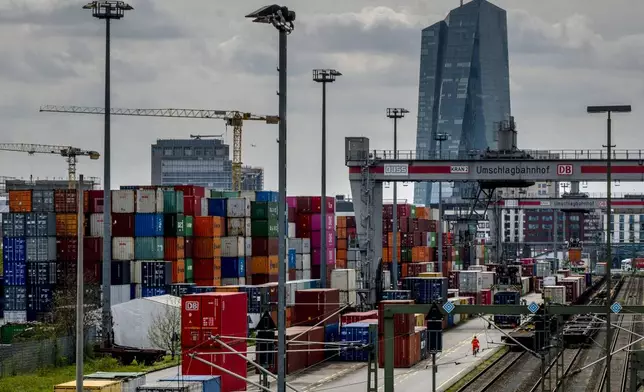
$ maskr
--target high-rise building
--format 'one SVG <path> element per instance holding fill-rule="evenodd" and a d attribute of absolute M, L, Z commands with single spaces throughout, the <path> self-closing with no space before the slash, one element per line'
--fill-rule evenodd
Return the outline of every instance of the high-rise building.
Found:
<path fill-rule="evenodd" d="M 473 0 L 451 11 L 446 19 L 422 30 L 418 116 L 416 148 L 419 156 L 436 156 L 438 147 L 436 134 L 446 134 L 448 139 L 442 143 L 442 155 L 466 157 L 471 149 L 496 149 L 498 122 L 509 120 L 510 114 L 509 67 L 506 11 L 485 0 Z M 438 184 L 418 183 L 415 187 L 414 202 L 418 204 L 433 204 L 438 202 Z M 443 197 L 460 196 L 461 183 L 453 186 L 443 182 Z"/>
<path fill-rule="evenodd" d="M 232 186 L 232 162 L 229 157 L 229 146 L 220 139 L 171 139 L 167 140 L 159 140 L 151 146 L 151 185 L 173 185 L 180 184 L 205 186 L 217 190 L 230 190 Z"/>
<path fill-rule="evenodd" d="M 241 191 L 260 191 L 264 189 L 264 172 L 263 168 L 257 167 L 243 166 L 242 170 Z"/>

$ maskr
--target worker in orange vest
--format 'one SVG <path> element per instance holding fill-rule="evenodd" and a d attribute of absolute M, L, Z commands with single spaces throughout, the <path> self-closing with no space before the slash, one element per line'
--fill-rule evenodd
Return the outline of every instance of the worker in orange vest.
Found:
<path fill-rule="evenodd" d="M 480 350 L 479 341 L 475 335 L 472 341 L 471 341 L 473 353 L 474 356 L 477 356 L 476 355 L 479 351 Z"/>

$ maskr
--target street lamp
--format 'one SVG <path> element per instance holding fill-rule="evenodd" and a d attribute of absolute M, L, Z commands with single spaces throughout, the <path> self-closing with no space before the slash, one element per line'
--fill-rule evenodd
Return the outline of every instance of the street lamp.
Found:
<path fill-rule="evenodd" d="M 332 69 L 315 69 L 313 72 L 313 80 L 318 83 L 322 83 L 322 131 L 321 185 L 321 219 L 322 223 L 321 228 L 321 245 L 320 280 L 320 284 L 322 288 L 326 287 L 326 276 L 327 278 L 326 267 L 327 252 L 326 245 L 326 221 L 327 217 L 326 198 L 326 83 L 333 83 L 338 76 L 342 76 L 342 74 L 336 70 Z"/>
<path fill-rule="evenodd" d="M 277 392 L 285 392 L 286 387 L 285 374 L 286 357 L 285 346 L 285 331 L 286 327 L 285 312 L 286 304 L 285 297 L 285 288 L 287 268 L 286 259 L 286 231 L 287 225 L 286 192 L 287 160 L 286 162 L 287 145 L 287 37 L 294 29 L 295 12 L 279 5 L 275 4 L 263 7 L 245 16 L 252 19 L 256 23 L 272 24 L 279 32 L 279 132 L 278 141 L 279 145 L 278 172 L 279 183 L 278 228 L 279 243 L 278 296 L 278 379 Z"/>
<path fill-rule="evenodd" d="M 392 213 L 393 227 L 392 239 L 393 243 L 392 248 L 392 268 L 391 272 L 392 276 L 391 280 L 394 291 L 398 289 L 398 276 L 397 239 L 398 225 L 397 218 L 398 220 L 397 211 L 397 182 L 393 180 L 393 209 Z M 398 157 L 397 150 L 397 120 L 403 118 L 405 114 L 409 113 L 408 109 L 400 108 L 387 108 L 386 113 L 387 117 L 393 119 L 394 129 L 394 150 L 393 157 L 395 161 Z"/>
<path fill-rule="evenodd" d="M 612 155 L 611 113 L 631 113 L 631 105 L 615 105 L 613 106 L 587 106 L 587 112 L 591 114 L 600 113 L 607 113 L 607 144 L 602 147 L 607 147 L 607 157 L 606 161 L 607 181 L 606 214 L 607 218 L 607 239 L 606 243 L 607 251 L 606 278 L 607 292 L 611 291 L 612 245 L 612 231 L 611 216 L 612 212 L 611 177 L 611 153 Z M 608 370 L 606 374 L 606 391 L 610 392 L 610 376 L 611 354 L 611 304 L 607 299 L 606 304 L 606 348 L 606 367 Z"/>
<path fill-rule="evenodd" d="M 110 21 L 123 19 L 125 11 L 133 10 L 132 6 L 123 1 L 105 0 L 100 0 L 87 3 L 82 9 L 92 10 L 93 17 L 106 21 L 105 71 L 104 149 L 103 157 L 104 161 L 104 221 L 102 277 L 102 324 L 103 344 L 108 347 L 111 343 L 112 330 L 110 294 L 111 290 L 111 260 L 112 256 L 111 219 L 111 134 L 110 112 L 111 108 L 110 95 L 111 84 L 110 57 Z"/>
<path fill-rule="evenodd" d="M 438 234 L 438 272 L 443 272 L 443 243 L 442 239 L 443 231 L 443 216 L 442 183 L 440 180 L 438 183 L 439 188 L 438 193 L 439 210 L 438 231 L 437 236 Z M 448 139 L 448 135 L 445 133 L 436 133 L 434 140 L 438 142 L 439 159 L 442 159 L 442 143 Z"/>

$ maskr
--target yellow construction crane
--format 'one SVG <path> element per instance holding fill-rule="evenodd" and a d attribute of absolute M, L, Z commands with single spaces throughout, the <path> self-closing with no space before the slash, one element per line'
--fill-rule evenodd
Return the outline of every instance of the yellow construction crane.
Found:
<path fill-rule="evenodd" d="M 233 126 L 233 148 L 232 171 L 232 187 L 235 192 L 241 190 L 242 167 L 242 129 L 244 121 L 263 121 L 267 124 L 279 124 L 279 116 L 259 115 L 239 111 L 229 110 L 176 109 L 132 109 L 114 108 L 109 110 L 112 115 L 181 118 L 204 119 L 217 119 L 224 120 L 227 126 Z M 98 107 L 62 106 L 47 105 L 40 108 L 41 112 L 69 113 L 82 114 L 104 114 L 106 109 Z"/>
<path fill-rule="evenodd" d="M 65 157 L 68 163 L 68 180 L 70 189 L 74 189 L 76 182 L 76 165 L 78 156 L 88 156 L 93 160 L 99 159 L 100 155 L 97 151 L 83 150 L 75 147 L 67 146 L 46 145 L 36 144 L 12 143 L 0 143 L 0 150 L 7 151 L 25 152 L 31 155 L 39 153 L 44 154 L 55 154 Z"/>

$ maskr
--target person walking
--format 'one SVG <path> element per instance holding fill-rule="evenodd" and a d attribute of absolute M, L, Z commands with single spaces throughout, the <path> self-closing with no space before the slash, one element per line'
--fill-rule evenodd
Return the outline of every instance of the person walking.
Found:
<path fill-rule="evenodd" d="M 471 342 L 472 346 L 473 355 L 476 356 L 478 353 L 480 349 L 480 345 L 479 341 L 475 335 Z"/>

